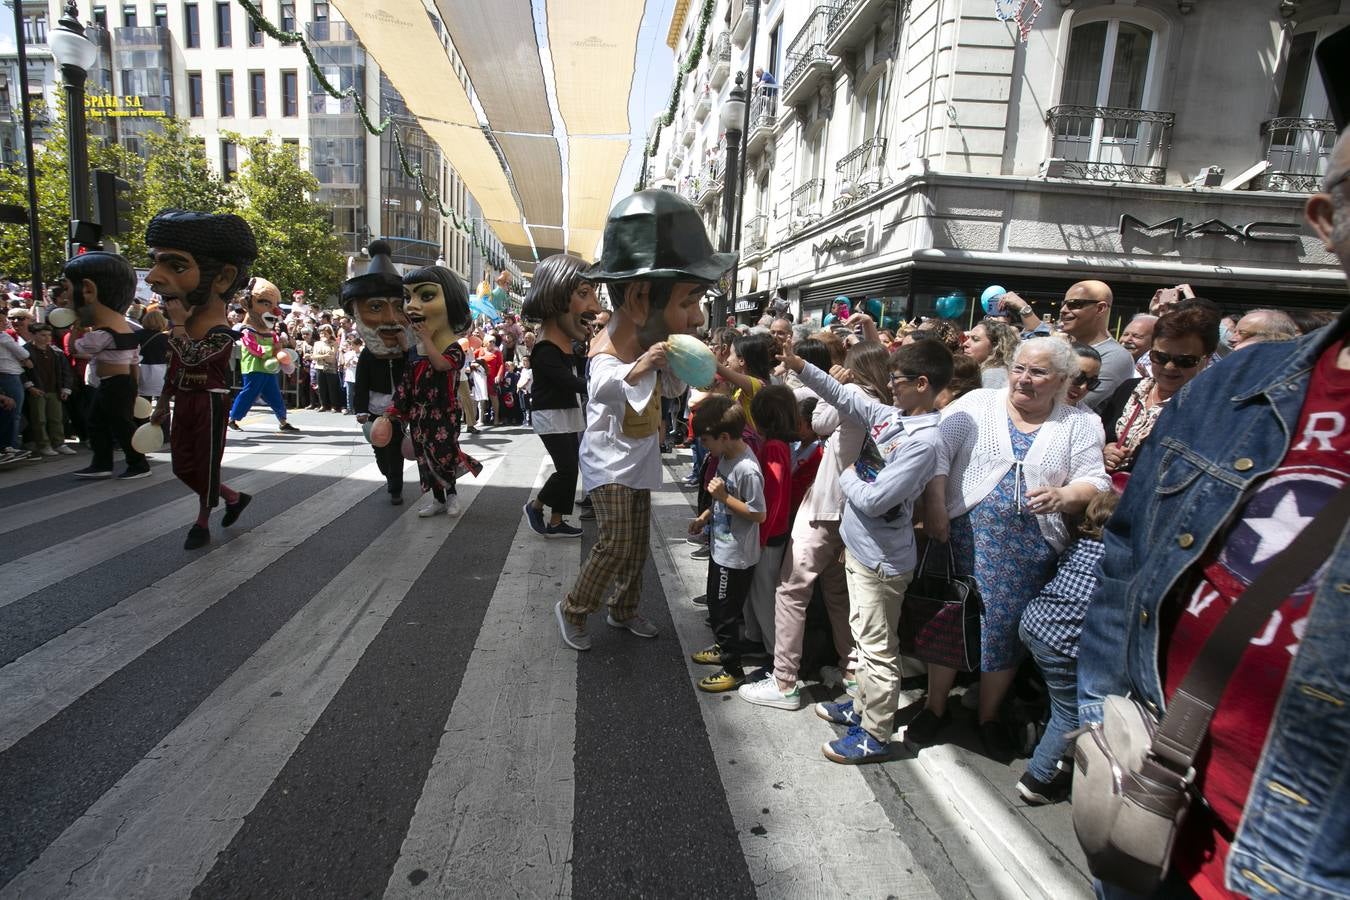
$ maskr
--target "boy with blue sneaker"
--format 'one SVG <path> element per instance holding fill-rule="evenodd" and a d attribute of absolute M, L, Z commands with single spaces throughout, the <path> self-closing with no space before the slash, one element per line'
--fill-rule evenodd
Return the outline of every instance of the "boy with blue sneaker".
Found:
<path fill-rule="evenodd" d="M 781 358 L 786 367 L 800 375 L 802 383 L 846 416 L 867 427 L 869 436 L 854 469 L 845 469 L 838 480 L 846 501 L 840 532 L 845 548 L 845 567 L 850 599 L 850 626 L 861 659 L 857 672 L 858 701 L 817 704 L 816 715 L 850 728 L 844 737 L 822 745 L 825 757 L 838 763 L 855 764 L 887 760 L 898 704 L 901 674 L 897 630 L 902 602 L 917 562 L 912 522 L 912 506 L 934 474 L 940 439 L 934 399 L 953 377 L 953 357 L 938 341 L 924 341 L 901 348 L 890 357 L 894 407 L 878 401 L 864 393 L 843 390 L 851 374 L 840 366 L 828 374 L 787 351 Z"/>

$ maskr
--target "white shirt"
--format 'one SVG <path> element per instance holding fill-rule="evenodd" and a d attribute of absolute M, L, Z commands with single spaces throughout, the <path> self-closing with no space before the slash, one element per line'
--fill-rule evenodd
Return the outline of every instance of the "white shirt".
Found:
<path fill-rule="evenodd" d="M 601 354 L 590 359 L 589 396 L 586 408 L 586 426 L 582 436 L 579 461 L 584 490 L 589 491 L 606 484 L 620 484 L 636 490 L 658 490 L 663 482 L 659 442 L 662 426 L 659 417 L 650 435 L 632 438 L 623 429 L 625 417 L 631 420 L 642 415 L 658 388 L 658 372 L 650 371 L 632 385 L 625 380 L 636 363 L 625 363 L 610 354 Z M 684 385 L 668 375 L 662 392 L 667 396 L 677 396 L 684 391 Z"/>
<path fill-rule="evenodd" d="M 30 354 L 4 331 L 0 329 L 0 374 L 15 375 L 21 374 L 23 370 L 22 361 L 27 360 Z"/>

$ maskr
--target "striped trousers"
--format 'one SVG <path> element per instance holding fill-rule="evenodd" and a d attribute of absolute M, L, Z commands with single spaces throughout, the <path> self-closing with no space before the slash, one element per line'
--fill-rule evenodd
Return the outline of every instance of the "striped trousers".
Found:
<path fill-rule="evenodd" d="M 599 609 L 612 583 L 613 593 L 609 605 L 614 619 L 624 621 L 636 614 L 639 600 L 642 572 L 650 553 L 651 495 L 649 490 L 638 490 L 614 483 L 594 488 L 589 494 L 595 512 L 599 535 L 582 568 L 575 586 L 564 602 L 563 610 L 567 620 L 575 624 L 583 624 L 587 615 Z"/>

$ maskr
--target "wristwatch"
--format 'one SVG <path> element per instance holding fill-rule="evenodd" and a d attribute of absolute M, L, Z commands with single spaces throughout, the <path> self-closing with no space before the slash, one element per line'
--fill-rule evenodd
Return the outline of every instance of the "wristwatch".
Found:
<path fill-rule="evenodd" d="M 1032 307 L 1028 304 L 1022 307 L 1019 312 L 1019 317 L 1024 318 L 1031 314 L 1032 314 Z"/>

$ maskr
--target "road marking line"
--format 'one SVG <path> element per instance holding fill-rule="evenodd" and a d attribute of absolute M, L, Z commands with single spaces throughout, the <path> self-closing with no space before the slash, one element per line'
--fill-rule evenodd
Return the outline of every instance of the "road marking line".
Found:
<path fill-rule="evenodd" d="M 420 520 L 414 503 L 229 677 L 197 709 L 52 843 L 39 858 L 0 891 L 0 898 L 58 895 L 64 898 L 188 896 L 212 868 L 218 854 L 225 849 L 400 603 L 462 518 Z M 476 478 L 459 482 L 460 497 L 467 511 L 501 463 L 494 461 Z M 332 504 L 326 515 L 306 514 L 325 523 L 348 507 Z"/>
<path fill-rule="evenodd" d="M 198 497 L 185 491 L 183 497 L 142 513 L 137 517 L 134 527 L 128 522 L 114 523 L 29 554 L 0 566 L 0 582 L 17 588 L 14 596 L 0 598 L 1 608 L 106 561 L 172 532 L 184 531 L 196 516 L 199 506 Z M 347 459 L 354 466 L 349 452 L 332 453 L 331 448 L 317 447 L 300 453 L 281 456 L 261 467 L 231 480 L 231 486 L 244 492 L 258 493 L 296 474 L 314 474 L 315 465 L 320 459 L 335 460 Z M 362 471 L 369 470 L 362 478 L 372 483 L 384 480 L 376 471 L 365 465 Z"/>
<path fill-rule="evenodd" d="M 581 540 L 547 540 L 533 533 L 523 515 L 476 640 L 386 892 L 385 898 L 483 896 L 570 897 L 574 794 L 574 756 L 577 696 L 577 653 L 561 643 L 552 607 L 579 574 Z M 537 489 L 551 464 L 542 460 L 534 484 Z"/>
<path fill-rule="evenodd" d="M 0 669 L 0 752 L 4 751 L 83 695 L 304 541 L 377 488 L 371 474 L 384 483 L 374 462 L 220 547 L 47 642 Z"/>
<path fill-rule="evenodd" d="M 749 872 L 760 897 L 861 896 L 875 893 L 882 884 L 891 896 L 937 898 L 936 892 L 858 769 L 826 761 L 819 747 L 840 734 L 808 709 L 792 712 L 759 707 L 733 697 L 725 703 L 720 695 L 701 695 L 699 704 Z M 687 656 L 711 643 L 703 610 L 687 601 L 705 591 L 707 562 L 689 559 L 684 541 L 692 513 L 687 497 L 668 484 L 653 494 L 652 554 L 661 578 L 692 681 L 709 673 L 706 667 L 695 665 Z"/>

